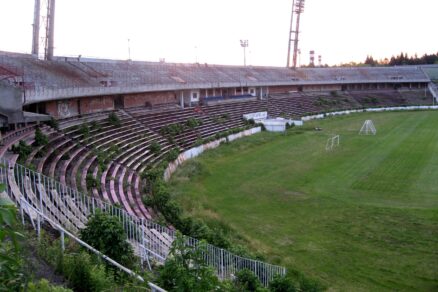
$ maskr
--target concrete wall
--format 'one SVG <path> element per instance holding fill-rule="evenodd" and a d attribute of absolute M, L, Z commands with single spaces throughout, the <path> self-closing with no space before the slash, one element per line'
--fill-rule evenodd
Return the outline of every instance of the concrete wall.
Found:
<path fill-rule="evenodd" d="M 80 111 L 79 109 L 80 114 L 85 114 L 103 111 L 112 110 L 114 109 L 114 97 L 112 96 L 103 96 L 101 97 L 96 97 L 84 98 L 80 99 Z"/>
<path fill-rule="evenodd" d="M 269 88 L 269 93 L 273 94 L 280 93 L 286 93 L 290 91 L 298 91 L 298 86 L 272 86 L 270 87 Z"/>
<path fill-rule="evenodd" d="M 22 92 L 16 88 L 0 82 L 0 112 L 4 115 L 8 117 L 8 123 L 19 123 L 23 121 L 22 104 Z"/>
<path fill-rule="evenodd" d="M 304 86 L 303 87 L 303 91 L 339 91 L 343 88 L 342 87 L 341 85 L 306 85 Z"/>
<path fill-rule="evenodd" d="M 56 118 L 65 118 L 78 115 L 79 113 L 79 108 L 78 99 L 69 99 L 71 100 L 56 101 L 46 102 L 45 107 L 46 113 Z"/>
<path fill-rule="evenodd" d="M 174 103 L 176 104 L 179 103 L 179 99 L 177 99 L 175 92 L 171 91 L 167 91 L 163 92 L 150 92 L 134 94 L 124 95 L 124 104 L 125 108 L 137 107 L 141 106 L 145 106 L 146 104 L 151 105 Z"/>

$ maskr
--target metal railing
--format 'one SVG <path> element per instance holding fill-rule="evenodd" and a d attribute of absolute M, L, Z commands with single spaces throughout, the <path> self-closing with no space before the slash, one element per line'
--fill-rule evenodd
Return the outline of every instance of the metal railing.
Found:
<path fill-rule="evenodd" d="M 120 264 L 116 261 L 107 256 L 80 239 L 65 229 L 60 225 L 51 219 L 42 212 L 33 206 L 22 197 L 21 196 L 20 203 L 20 211 L 22 219 L 24 225 L 24 210 L 31 210 L 37 214 L 38 218 L 38 225 L 44 220 L 48 222 L 60 232 L 61 236 L 61 248 L 64 253 L 65 247 L 64 238 L 65 234 L 67 235 L 82 246 L 96 254 L 103 259 L 131 276 L 142 282 L 144 282 L 143 278 L 131 270 Z M 38 237 L 40 237 L 40 225 L 37 229 L 38 233 Z"/>
<path fill-rule="evenodd" d="M 140 257 L 142 264 L 146 264 L 150 267 L 152 261 L 164 263 L 168 255 L 173 241 L 176 237 L 176 231 L 144 218 L 140 218 L 129 214 L 124 210 L 104 201 L 88 196 L 53 179 L 19 164 L 0 157 L 0 182 L 6 183 L 8 196 L 19 206 L 22 198 L 34 208 L 23 208 L 23 212 L 28 215 L 32 223 L 41 219 L 34 209 L 36 209 L 50 219 L 49 224 L 53 222 L 61 226 L 73 234 L 77 234 L 79 230 L 85 226 L 88 217 L 99 209 L 118 218 L 124 227 L 128 240 L 132 245 L 136 254 Z M 223 249 L 207 244 L 205 248 L 204 259 L 207 264 L 215 269 L 217 276 L 222 279 L 230 279 L 239 271 L 243 269 L 250 269 L 266 287 L 276 274 L 285 275 L 287 271 L 284 267 L 273 265 L 252 259 L 241 257 Z M 187 245 L 195 247 L 200 243 L 197 239 L 185 237 Z"/>

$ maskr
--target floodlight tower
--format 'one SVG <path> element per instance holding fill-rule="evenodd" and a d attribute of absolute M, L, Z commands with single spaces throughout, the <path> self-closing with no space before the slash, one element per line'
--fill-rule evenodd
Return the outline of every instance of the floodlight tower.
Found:
<path fill-rule="evenodd" d="M 35 0 L 34 13 L 33 33 L 32 44 L 32 54 L 36 57 L 38 57 L 39 51 L 39 40 L 40 20 L 40 0 Z"/>
<path fill-rule="evenodd" d="M 244 66 L 246 66 L 246 49 L 249 45 L 248 40 L 240 40 L 240 44 L 244 51 Z"/>
<path fill-rule="evenodd" d="M 305 0 L 293 0 L 292 5 L 292 9 L 290 27 L 288 47 L 287 62 L 287 67 L 291 67 L 296 68 L 297 64 L 298 48 L 299 37 L 300 17 L 304 10 L 304 4 Z M 293 44 L 293 52 L 292 65 L 290 61 L 291 48 L 292 42 Z M 294 27 L 294 16 L 296 16 L 296 21 Z"/>
<path fill-rule="evenodd" d="M 54 35 L 55 13 L 55 0 L 48 0 L 47 3 L 47 17 L 46 28 L 45 49 L 45 53 L 44 55 L 46 60 L 51 60 L 53 59 L 54 51 Z"/>

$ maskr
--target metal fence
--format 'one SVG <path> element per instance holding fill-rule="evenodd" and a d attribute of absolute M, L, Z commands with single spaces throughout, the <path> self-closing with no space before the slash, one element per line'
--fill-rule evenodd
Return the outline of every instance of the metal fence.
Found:
<path fill-rule="evenodd" d="M 86 225 L 88 216 L 100 210 L 117 217 L 122 224 L 129 240 L 133 247 L 136 254 L 140 257 L 142 264 L 146 263 L 149 267 L 152 261 L 163 263 L 166 259 L 173 241 L 176 237 L 176 231 L 144 218 L 139 218 L 129 214 L 124 210 L 104 201 L 88 196 L 49 177 L 16 163 L 14 159 L 9 160 L 0 157 L 0 182 L 7 184 L 6 193 L 19 206 L 23 197 L 29 203 L 53 221 L 75 234 Z M 204 259 L 207 264 L 214 268 L 219 278 L 224 279 L 231 279 L 240 269 L 250 269 L 266 287 L 275 275 L 285 275 L 286 271 L 284 267 L 274 265 L 251 259 L 238 256 L 223 249 L 207 244 L 203 253 Z M 41 228 L 40 217 L 30 208 L 23 207 L 23 211 L 27 214 L 35 228 Z M 200 243 L 197 239 L 185 237 L 187 245 L 197 247 Z"/>

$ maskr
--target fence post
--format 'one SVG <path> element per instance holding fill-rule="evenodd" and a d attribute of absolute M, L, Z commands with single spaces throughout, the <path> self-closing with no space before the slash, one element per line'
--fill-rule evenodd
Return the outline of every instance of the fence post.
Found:
<path fill-rule="evenodd" d="M 41 214 L 37 213 L 37 230 L 38 240 L 40 241 L 41 226 L 40 215 Z"/>
<path fill-rule="evenodd" d="M 64 254 L 65 248 L 64 233 L 65 232 L 61 229 L 60 231 L 61 235 L 61 249 Z"/>
<path fill-rule="evenodd" d="M 44 215 L 43 206 L 42 199 L 42 195 L 39 191 L 40 210 Z M 38 183 L 35 182 L 35 179 L 34 181 L 35 185 L 35 189 L 36 191 L 37 189 L 37 185 L 41 183 L 41 175 L 42 174 L 38 173 Z M 35 195 L 37 193 L 35 190 Z"/>
<path fill-rule="evenodd" d="M 224 251 L 221 247 L 220 252 L 220 264 L 221 274 L 221 278 L 224 279 Z"/>

